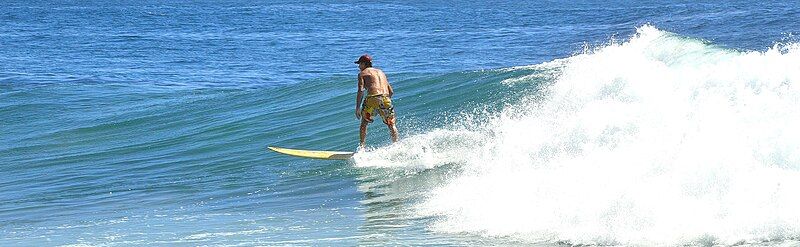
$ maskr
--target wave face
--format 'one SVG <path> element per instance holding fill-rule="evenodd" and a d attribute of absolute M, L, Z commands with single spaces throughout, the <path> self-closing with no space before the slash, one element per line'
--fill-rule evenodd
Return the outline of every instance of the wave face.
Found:
<path fill-rule="evenodd" d="M 414 201 L 410 214 L 422 218 L 433 218 L 429 228 L 440 233 L 512 238 L 524 242 L 613 245 L 716 245 L 749 244 L 800 238 L 800 144 L 800 110 L 800 47 L 796 44 L 778 44 L 764 52 L 744 52 L 722 48 L 701 40 L 683 37 L 645 25 L 627 42 L 612 42 L 571 57 L 540 64 L 503 70 L 519 72 L 495 83 L 518 91 L 519 96 L 494 113 L 462 113 L 458 122 L 410 136 L 397 144 L 356 155 L 354 165 L 361 168 L 434 169 L 444 166 L 458 167 L 420 190 L 427 194 Z"/>

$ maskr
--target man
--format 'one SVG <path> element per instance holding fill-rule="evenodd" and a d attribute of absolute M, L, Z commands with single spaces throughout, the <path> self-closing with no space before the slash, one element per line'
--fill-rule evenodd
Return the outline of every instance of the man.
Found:
<path fill-rule="evenodd" d="M 393 142 L 398 141 L 398 135 L 395 123 L 395 114 L 391 99 L 393 95 L 393 90 L 387 79 L 385 74 L 380 69 L 372 68 L 372 58 L 367 54 L 363 54 L 355 63 L 359 65 L 360 72 L 358 76 L 358 84 L 355 111 L 356 119 L 361 119 L 360 130 L 360 148 L 364 148 L 367 129 L 367 125 L 373 122 L 376 111 L 388 128 Z M 364 95 L 364 91 L 368 92 L 366 98 L 362 99 Z"/>

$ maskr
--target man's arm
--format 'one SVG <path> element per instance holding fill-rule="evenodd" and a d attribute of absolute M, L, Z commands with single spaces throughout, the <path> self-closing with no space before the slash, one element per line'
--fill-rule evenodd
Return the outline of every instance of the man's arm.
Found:
<path fill-rule="evenodd" d="M 391 85 L 391 84 L 388 83 L 388 78 L 387 80 L 388 94 L 390 98 L 393 97 L 393 89 Z"/>
<path fill-rule="evenodd" d="M 357 119 L 361 119 L 360 102 L 362 101 L 364 86 L 364 82 L 363 77 L 359 73 L 358 80 L 357 91 L 357 95 L 355 105 L 355 114 L 357 118 Z"/>
<path fill-rule="evenodd" d="M 391 98 L 393 95 L 393 87 L 392 89 L 390 82 L 389 84 L 388 78 L 384 72 L 382 70 L 381 73 L 382 74 L 384 79 L 387 86 L 387 92 L 389 97 Z"/>

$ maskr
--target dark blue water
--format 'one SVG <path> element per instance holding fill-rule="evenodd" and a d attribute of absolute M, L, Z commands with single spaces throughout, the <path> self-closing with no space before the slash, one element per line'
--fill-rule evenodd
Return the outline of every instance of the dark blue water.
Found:
<path fill-rule="evenodd" d="M 793 2 L 742 1 L 708 2 L 616 1 L 612 2 L 440 1 L 224 1 L 7 1 L 0 2 L 0 246 L 258 245 L 672 245 L 795 244 L 800 237 L 797 193 L 800 170 L 796 127 L 800 62 L 796 36 L 799 31 L 800 5 Z M 267 152 L 266 145 L 333 150 L 355 150 L 358 123 L 352 115 L 357 68 L 352 62 L 363 53 L 370 53 L 395 88 L 402 142 L 391 146 L 384 126 L 370 125 L 369 151 L 349 161 L 323 161 L 299 159 Z"/>
<path fill-rule="evenodd" d="M 155 1 L 80 1 L 71 3 L 40 1 L 4 1 L 2 11 L 3 77 L 47 81 L 90 80 L 124 82 L 144 82 L 157 84 L 266 85 L 285 84 L 334 75 L 349 75 L 355 69 L 349 61 L 362 52 L 374 54 L 378 64 L 393 72 L 430 72 L 459 71 L 533 64 L 568 56 L 579 51 L 584 44 L 603 44 L 613 37 L 625 38 L 633 34 L 636 27 L 649 23 L 663 29 L 736 49 L 762 50 L 792 36 L 798 30 L 796 5 L 788 3 L 755 3 L 747 1 L 725 3 L 616 2 L 600 4 L 590 2 L 491 2 L 466 2 L 455 4 L 447 2 L 375 2 L 353 3 L 319 2 L 268 2 L 228 1 L 224 3 L 197 1 L 176 3 Z"/>

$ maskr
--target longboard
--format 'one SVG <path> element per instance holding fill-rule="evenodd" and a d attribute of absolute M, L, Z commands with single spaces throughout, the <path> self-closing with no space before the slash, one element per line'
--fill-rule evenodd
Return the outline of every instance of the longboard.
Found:
<path fill-rule="evenodd" d="M 354 152 L 330 151 L 304 150 L 283 148 L 277 147 L 268 146 L 268 149 L 283 154 L 299 157 L 316 159 L 337 160 L 347 160 L 351 158 L 354 154 Z"/>

